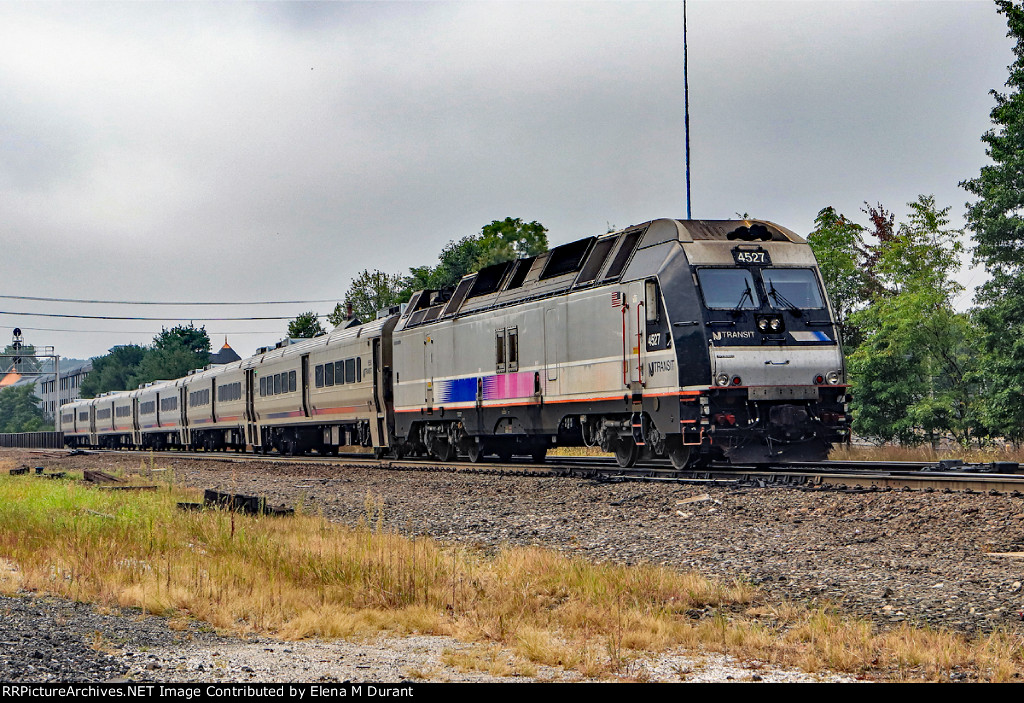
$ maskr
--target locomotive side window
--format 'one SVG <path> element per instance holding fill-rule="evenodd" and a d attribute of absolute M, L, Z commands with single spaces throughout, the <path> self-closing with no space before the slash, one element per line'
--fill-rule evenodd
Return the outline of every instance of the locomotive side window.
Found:
<path fill-rule="evenodd" d="M 507 368 L 509 372 L 517 372 L 519 367 L 518 362 L 518 333 L 517 328 L 507 328 L 508 364 Z"/>
<path fill-rule="evenodd" d="M 814 273 L 811 269 L 795 268 L 791 269 L 773 268 L 764 268 L 762 272 L 762 279 L 771 305 L 777 309 L 786 309 L 792 307 L 803 309 L 822 309 L 824 304 Z"/>
<path fill-rule="evenodd" d="M 324 386 L 324 376 L 325 374 L 323 365 L 318 365 L 315 369 L 315 387 L 320 388 Z"/>
<path fill-rule="evenodd" d="M 335 383 L 335 363 L 327 363 L 324 368 L 324 385 L 331 388 Z"/>
<path fill-rule="evenodd" d="M 705 304 L 708 308 L 745 310 L 760 309 L 761 301 L 755 288 L 751 272 L 745 269 L 706 268 L 698 270 L 697 274 Z"/>
<path fill-rule="evenodd" d="M 350 358 L 345 361 L 345 383 L 354 383 L 356 379 L 355 378 L 355 358 Z"/>
<path fill-rule="evenodd" d="M 334 369 L 335 379 L 337 384 L 341 384 L 345 383 L 344 361 L 338 361 L 334 363 Z"/>
<path fill-rule="evenodd" d="M 648 280 L 645 284 L 645 311 L 647 323 L 656 322 L 659 320 L 659 298 L 657 281 L 653 280 Z"/>
<path fill-rule="evenodd" d="M 501 329 L 496 331 L 496 365 L 497 373 L 506 373 L 506 339 L 505 330 Z"/>
<path fill-rule="evenodd" d="M 297 373 L 294 369 L 288 373 L 288 392 L 295 392 L 297 388 Z"/>

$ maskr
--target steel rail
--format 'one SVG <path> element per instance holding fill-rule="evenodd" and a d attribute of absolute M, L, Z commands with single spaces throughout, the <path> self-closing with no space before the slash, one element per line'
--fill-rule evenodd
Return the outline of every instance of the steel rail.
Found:
<path fill-rule="evenodd" d="M 302 464 L 406 471 L 444 472 L 533 477 L 568 477 L 618 481 L 654 481 L 729 486 L 783 486 L 860 491 L 901 490 L 1024 493 L 1024 475 L 1003 473 L 979 473 L 986 465 L 967 465 L 958 470 L 938 470 L 939 465 L 925 462 L 858 462 L 854 461 L 789 464 L 773 467 L 716 465 L 682 471 L 675 469 L 666 461 L 644 461 L 629 469 L 620 468 L 613 460 L 605 457 L 550 457 L 545 464 L 533 464 L 525 460 L 506 463 L 473 463 L 466 461 L 439 462 L 433 459 L 376 459 L 369 452 L 327 456 L 298 456 L 249 454 L 229 452 L 169 451 L 149 454 L 157 456 L 229 463 L 253 462 Z M 142 452 L 135 450 L 88 450 L 88 452 L 120 453 L 137 456 Z M 53 449 L 37 451 L 53 454 Z"/>

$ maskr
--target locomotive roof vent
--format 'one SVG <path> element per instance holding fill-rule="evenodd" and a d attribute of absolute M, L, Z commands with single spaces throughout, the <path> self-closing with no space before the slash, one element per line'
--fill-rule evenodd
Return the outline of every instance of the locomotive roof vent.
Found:
<path fill-rule="evenodd" d="M 749 226 L 743 225 L 731 231 L 726 235 L 728 240 L 761 241 L 768 241 L 772 239 L 772 234 L 765 225 L 756 223 Z"/>

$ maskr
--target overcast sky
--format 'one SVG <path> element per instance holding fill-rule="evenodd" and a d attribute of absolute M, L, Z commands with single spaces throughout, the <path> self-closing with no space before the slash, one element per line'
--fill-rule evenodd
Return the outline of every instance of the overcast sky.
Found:
<path fill-rule="evenodd" d="M 0 295 L 144 301 L 228 301 L 341 300 L 353 277 L 364 268 L 403 273 L 411 266 L 433 264 L 442 246 L 508 216 L 543 222 L 553 245 L 660 217 L 686 217 L 682 2 L 49 3 L 0 1 Z M 933 194 L 961 226 L 967 194 L 957 186 L 987 163 L 980 135 L 990 127 L 991 89 L 1002 89 L 1013 57 L 1004 19 L 990 2 L 691 2 L 687 5 L 693 218 L 716 219 L 747 213 L 807 233 L 819 209 L 831 205 L 859 222 L 864 201 L 881 203 L 901 217 L 917 194 Z M 117 343 L 149 343 L 162 326 L 204 317 L 292 316 L 311 308 L 325 315 L 334 304 L 237 307 L 89 306 L 0 299 L 0 343 L 19 325 L 29 343 L 54 346 L 63 357 L 95 357 Z M 204 322 L 217 349 L 225 336 L 243 357 L 285 335 L 286 321 Z M 5 312 L 170 317 L 168 322 L 135 322 L 12 315 Z M 983 276 L 966 272 L 963 281 L 977 284 Z"/>

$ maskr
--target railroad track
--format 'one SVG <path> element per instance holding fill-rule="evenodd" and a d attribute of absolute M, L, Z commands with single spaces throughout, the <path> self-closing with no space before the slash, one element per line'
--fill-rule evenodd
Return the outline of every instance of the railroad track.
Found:
<path fill-rule="evenodd" d="M 303 464 L 369 468 L 400 471 L 449 472 L 532 477 L 568 477 L 612 481 L 655 481 L 724 486 L 797 487 L 815 490 L 839 490 L 857 492 L 897 490 L 950 491 L 998 493 L 1024 493 L 1024 475 L 999 471 L 1007 468 L 1018 469 L 1016 464 L 1003 463 L 954 466 L 949 463 L 841 461 L 814 463 L 791 463 L 770 467 L 715 464 L 689 471 L 677 471 L 666 461 L 645 461 L 629 469 L 621 469 L 611 458 L 552 456 L 543 464 L 532 464 L 525 460 L 506 463 L 471 463 L 467 461 L 439 462 L 433 459 L 377 459 L 369 454 L 353 454 L 337 456 L 295 456 L 261 455 L 221 452 L 196 452 L 174 451 L 151 456 L 234 463 L 253 462 Z M 104 453 L 138 456 L 145 455 L 138 451 L 100 450 Z M 52 455 L 55 450 L 38 450 Z"/>

